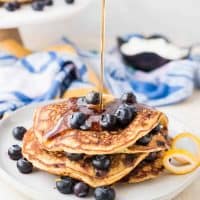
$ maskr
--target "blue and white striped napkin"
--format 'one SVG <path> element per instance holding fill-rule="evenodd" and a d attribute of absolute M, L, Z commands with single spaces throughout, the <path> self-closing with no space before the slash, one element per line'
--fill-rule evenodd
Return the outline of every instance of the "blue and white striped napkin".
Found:
<path fill-rule="evenodd" d="M 67 89 L 74 87 L 86 87 L 91 84 L 89 81 L 86 67 L 77 55 L 69 54 L 65 53 L 47 52 L 34 53 L 30 55 L 23 58 L 18 58 L 5 52 L 1 51 L 0 52 L 0 115 L 7 111 L 12 111 L 18 108 L 27 104 L 48 100 L 52 99 L 59 96 Z"/>

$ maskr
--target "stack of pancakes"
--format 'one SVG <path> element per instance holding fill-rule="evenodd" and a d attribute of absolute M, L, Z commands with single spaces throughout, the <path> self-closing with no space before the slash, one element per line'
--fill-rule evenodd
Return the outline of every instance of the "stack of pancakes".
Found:
<path fill-rule="evenodd" d="M 69 115 L 73 112 L 73 105 L 70 99 L 64 101 L 40 107 L 35 111 L 33 126 L 25 135 L 23 142 L 23 156 L 33 164 L 37 168 L 45 171 L 51 174 L 62 176 L 68 176 L 82 181 L 95 188 L 95 187 L 111 185 L 118 182 L 123 182 L 134 183 L 157 177 L 163 171 L 162 160 L 163 153 L 170 147 L 170 140 L 168 136 L 168 121 L 166 116 L 162 113 L 152 108 L 136 103 L 135 108 L 137 112 L 136 116 L 127 127 L 116 131 L 96 130 L 89 130 L 85 131 L 76 129 L 64 128 L 67 121 L 62 118 Z M 108 155 L 111 161 L 111 164 L 108 170 L 99 170 L 94 168 L 91 159 L 99 155 Z M 66 155 L 66 153 L 80 154 L 84 155 L 82 159 L 77 161 L 70 160 Z M 145 138 L 150 139 L 148 144 L 144 144 Z"/>

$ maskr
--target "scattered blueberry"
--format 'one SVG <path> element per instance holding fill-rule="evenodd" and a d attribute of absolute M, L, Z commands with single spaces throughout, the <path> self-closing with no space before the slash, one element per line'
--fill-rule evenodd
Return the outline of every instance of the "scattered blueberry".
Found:
<path fill-rule="evenodd" d="M 145 146 L 149 144 L 151 140 L 151 135 L 149 134 L 139 139 L 136 143 L 137 145 L 141 145 Z"/>
<path fill-rule="evenodd" d="M 42 1 L 33 1 L 32 5 L 32 9 L 36 11 L 43 11 L 44 7 L 45 7 L 45 3 Z"/>
<path fill-rule="evenodd" d="M 74 0 L 66 0 L 64 1 L 68 4 L 72 4 L 76 1 Z"/>
<path fill-rule="evenodd" d="M 31 162 L 29 162 L 26 158 L 22 158 L 18 160 L 17 163 L 17 167 L 20 172 L 24 174 L 28 174 L 32 172 L 33 170 L 33 166 Z"/>
<path fill-rule="evenodd" d="M 94 167 L 95 168 L 99 170 L 108 170 L 111 164 L 111 160 L 109 156 L 103 155 L 99 155 L 95 156 L 92 160 L 92 164 Z"/>
<path fill-rule="evenodd" d="M 94 192 L 94 196 L 96 200 L 114 200 L 116 195 L 115 192 L 115 190 L 113 188 L 109 187 L 99 187 L 97 188 L 96 188 Z"/>
<path fill-rule="evenodd" d="M 151 152 L 145 160 L 145 161 L 149 162 L 152 162 L 157 159 L 157 152 L 152 152 L 152 154 Z"/>
<path fill-rule="evenodd" d="M 86 197 L 89 193 L 90 188 L 89 187 L 88 185 L 82 182 L 77 182 L 79 183 L 76 183 L 73 190 L 75 195 L 78 197 Z"/>
<path fill-rule="evenodd" d="M 8 150 L 8 154 L 11 159 L 14 160 L 20 160 L 18 159 L 22 158 L 21 147 L 18 145 L 12 145 Z"/>
<path fill-rule="evenodd" d="M 125 103 L 129 104 L 133 104 L 137 102 L 136 97 L 133 93 L 129 92 L 124 94 L 123 94 L 121 98 L 121 100 Z"/>
<path fill-rule="evenodd" d="M 83 159 L 84 155 L 85 154 L 81 154 L 69 153 L 66 152 L 66 154 L 65 152 L 66 156 L 70 159 L 68 160 L 74 161 L 78 161 Z"/>
<path fill-rule="evenodd" d="M 25 128 L 21 126 L 17 126 L 19 127 L 15 127 L 12 132 L 15 139 L 20 140 L 22 140 L 24 136 L 27 131 L 26 128 Z"/>
<path fill-rule="evenodd" d="M 4 8 L 9 11 L 14 11 L 18 9 L 18 6 L 15 5 L 17 5 L 16 2 L 8 2 L 4 3 Z"/>
<path fill-rule="evenodd" d="M 69 177 L 65 177 L 60 180 L 56 182 L 56 187 L 60 193 L 65 194 L 72 194 L 73 192 L 73 188 L 75 184 L 75 183 L 74 179 L 73 179 Z"/>
<path fill-rule="evenodd" d="M 78 112 L 76 112 L 72 114 L 69 119 L 70 127 L 75 129 L 79 129 L 80 127 L 81 126 L 85 123 L 86 119 L 86 115 L 84 113 Z"/>
<path fill-rule="evenodd" d="M 89 104 L 98 105 L 100 102 L 100 94 L 97 92 L 94 91 L 89 93 L 86 95 L 86 102 Z"/>
<path fill-rule="evenodd" d="M 131 109 L 127 107 L 123 106 L 124 107 L 120 106 L 117 110 L 115 114 L 116 118 L 117 116 L 118 122 L 121 124 L 119 125 L 124 125 L 122 126 L 129 124 L 133 117 L 133 114 Z"/>
<path fill-rule="evenodd" d="M 101 127 L 107 130 L 114 130 L 116 128 L 117 118 L 115 115 L 107 114 L 103 114 L 100 119 L 100 123 Z"/>

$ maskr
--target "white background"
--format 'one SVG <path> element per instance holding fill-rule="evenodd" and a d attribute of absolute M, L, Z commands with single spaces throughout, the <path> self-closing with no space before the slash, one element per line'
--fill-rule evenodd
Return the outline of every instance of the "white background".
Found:
<path fill-rule="evenodd" d="M 182 45 L 188 45 L 200 41 L 200 0 L 107 0 L 107 30 L 108 46 L 113 43 L 115 37 L 121 34 L 133 32 L 136 32 L 148 34 L 157 32 L 165 34 L 178 43 Z M 57 22 L 43 25 L 21 27 L 21 32 L 24 37 L 24 41 L 30 47 L 37 49 L 46 46 L 50 43 L 53 43 L 57 41 L 64 35 L 68 36 L 78 43 L 81 46 L 87 48 L 98 48 L 99 42 L 98 40 L 99 36 L 99 28 L 100 6 L 101 0 L 93 0 L 92 4 L 88 8 L 72 18 L 67 20 L 63 20 L 63 22 Z"/>

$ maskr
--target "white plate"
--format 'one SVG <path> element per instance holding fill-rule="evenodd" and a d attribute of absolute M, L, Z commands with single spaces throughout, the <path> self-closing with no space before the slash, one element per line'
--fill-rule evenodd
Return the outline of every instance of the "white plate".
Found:
<path fill-rule="evenodd" d="M 86 7 L 93 0 L 75 0 L 75 3 L 70 5 L 65 3 L 65 0 L 54 0 L 54 5 L 45 7 L 44 11 L 40 11 L 42 12 L 32 10 L 31 6 L 30 4 L 26 5 L 24 5 L 18 10 L 14 12 L 9 12 L 4 9 L 5 8 L 0 8 L 0 28 L 6 28 L 19 27 L 23 25 L 27 25 L 45 23 L 49 21 L 54 21 L 67 18 L 72 16 L 72 15 L 77 13 L 82 9 Z M 51 26 L 50 29 L 52 28 Z"/>
<path fill-rule="evenodd" d="M 32 116 L 36 105 L 31 105 L 19 110 L 14 113 L 0 123 L 0 176 L 4 177 L 11 185 L 28 196 L 34 199 L 63 200 L 77 200 L 79 199 L 72 195 L 63 195 L 58 192 L 55 188 L 55 176 L 46 173 L 41 171 L 37 171 L 33 173 L 28 175 L 24 175 L 19 173 L 16 167 L 16 162 L 9 159 L 7 153 L 7 149 L 13 144 L 21 143 L 16 141 L 13 137 L 11 132 L 14 127 L 20 125 L 24 126 L 28 128 L 32 126 Z M 154 180 L 138 184 L 119 186 L 116 187 L 117 199 L 115 200 L 132 200 L 130 199 L 138 200 L 169 199 L 175 196 L 182 191 L 197 178 L 199 171 L 196 171 L 190 174 L 181 176 L 171 175 L 165 175 L 158 178 Z M 178 133 L 185 130 L 182 125 L 182 124 L 170 118 L 170 133 L 173 134 Z M 93 199 L 92 197 L 87 199 Z"/>

